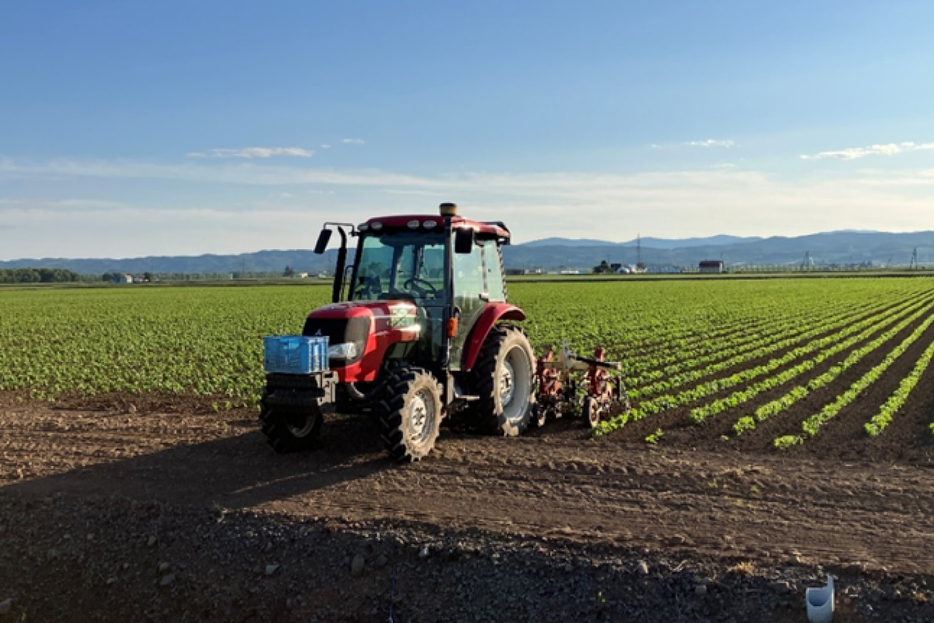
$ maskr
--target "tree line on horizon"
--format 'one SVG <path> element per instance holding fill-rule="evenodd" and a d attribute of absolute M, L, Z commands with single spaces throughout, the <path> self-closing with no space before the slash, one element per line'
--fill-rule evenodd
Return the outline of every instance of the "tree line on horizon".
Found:
<path fill-rule="evenodd" d="M 82 276 L 78 273 L 68 269 L 46 268 L 16 268 L 12 269 L 0 269 L 0 283 L 55 283 L 76 282 L 84 280 Z"/>

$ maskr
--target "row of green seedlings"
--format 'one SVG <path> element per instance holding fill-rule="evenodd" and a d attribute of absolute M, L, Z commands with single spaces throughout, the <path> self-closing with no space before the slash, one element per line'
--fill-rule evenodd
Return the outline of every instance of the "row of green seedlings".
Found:
<path fill-rule="evenodd" d="M 880 321 L 876 319 L 869 319 L 837 334 L 812 342 L 806 346 L 792 351 L 782 358 L 773 360 L 763 367 L 767 374 L 783 366 L 782 362 L 789 363 L 791 355 L 798 351 L 803 353 L 830 346 L 813 357 L 781 372 L 777 375 L 766 378 L 741 391 L 703 406 L 692 409 L 688 417 L 692 423 L 699 424 L 708 418 L 748 402 L 763 393 L 785 384 L 813 369 L 832 357 L 866 340 L 874 334 L 898 319 L 885 317 Z M 921 310 L 902 323 L 906 326 L 926 311 Z M 859 333 L 841 341 L 847 334 L 861 329 Z"/>
<path fill-rule="evenodd" d="M 825 405 L 821 411 L 807 418 L 802 424 L 803 435 L 787 435 L 776 438 L 772 443 L 776 448 L 785 448 L 803 443 L 805 439 L 804 434 L 813 437 L 817 435 L 821 426 L 833 418 L 844 408 L 853 402 L 885 372 L 913 343 L 919 339 L 934 322 L 933 314 L 888 354 L 883 361 L 871 369 L 841 394 L 831 403 Z"/>
<path fill-rule="evenodd" d="M 763 357 L 843 326 L 853 326 L 853 318 L 862 318 L 862 322 L 872 321 L 885 304 L 878 304 L 867 313 L 863 311 L 857 314 L 845 313 L 825 318 L 821 324 L 806 331 L 801 331 L 777 342 L 773 337 L 789 334 L 788 326 L 782 326 L 782 331 L 756 340 L 749 344 L 749 348 L 736 350 L 727 345 L 721 346 L 721 354 L 697 359 L 690 359 L 690 354 L 681 354 L 686 359 L 683 365 L 666 371 L 670 376 L 665 380 L 641 387 L 637 386 L 628 393 L 631 400 L 639 400 L 680 387 L 744 363 L 749 360 Z M 702 365 L 723 356 L 722 352 L 736 351 L 737 354 L 727 359 L 711 365 Z M 897 311 L 914 303 L 902 303 L 890 310 Z M 799 322 L 789 325 L 800 329 L 808 325 L 804 323 Z M 684 367 L 696 368 L 679 374 L 679 369 Z"/>
<path fill-rule="evenodd" d="M 736 363 L 741 363 L 747 359 L 746 353 L 760 349 L 775 342 L 777 336 L 788 335 L 796 330 L 800 331 L 818 321 L 823 325 L 836 322 L 843 318 L 850 319 L 866 312 L 854 314 L 851 306 L 840 305 L 843 312 L 837 314 L 835 309 L 831 310 L 832 315 L 827 316 L 827 311 L 802 313 L 769 326 L 769 330 L 758 333 L 741 324 L 730 329 L 730 338 L 720 340 L 710 339 L 691 350 L 681 349 L 674 345 L 669 348 L 665 357 L 656 359 L 644 358 L 634 365 L 627 366 L 627 380 L 634 389 L 629 393 L 632 400 L 638 400 L 689 383 L 713 372 L 709 366 L 723 358 L 725 353 L 732 353 L 731 362 L 722 362 L 720 369 L 724 369 Z M 695 368 L 702 368 L 682 377 L 677 376 Z M 641 374 L 633 374 L 640 369 L 647 369 Z"/>
<path fill-rule="evenodd" d="M 788 313 L 780 301 L 769 299 L 758 299 L 741 306 L 728 306 L 729 314 L 711 311 L 711 307 L 703 303 L 693 306 L 706 312 L 700 317 L 709 323 L 692 321 L 697 316 L 691 315 L 692 322 L 672 323 L 672 315 L 665 309 L 655 308 L 657 321 L 643 327 L 639 333 L 632 336 L 628 347 L 630 351 L 639 356 L 650 356 L 660 351 L 666 351 L 672 345 L 688 348 L 695 340 L 729 334 L 731 326 L 747 322 L 753 318 L 764 325 L 776 315 Z M 718 319 L 714 324 L 713 318 Z"/>
<path fill-rule="evenodd" d="M 680 352 L 700 349 L 718 343 L 723 339 L 730 340 L 750 334 L 773 330 L 776 325 L 797 321 L 807 322 L 834 312 L 838 309 L 851 309 L 852 305 L 840 301 L 832 309 L 804 308 L 797 308 L 793 314 L 780 313 L 771 306 L 744 309 L 744 314 L 738 314 L 727 322 L 718 322 L 716 329 L 708 329 L 694 325 L 687 325 L 676 328 L 670 327 L 653 335 L 661 335 L 662 339 L 637 346 L 630 346 L 629 351 L 637 361 L 651 360 L 655 356 L 662 355 L 670 359 L 673 352 Z"/>
<path fill-rule="evenodd" d="M 881 407 L 879 412 L 874 416 L 864 426 L 866 433 L 872 437 L 878 436 L 891 422 L 895 414 L 901 409 L 927 369 L 934 354 L 934 342 L 933 340 L 916 363 L 911 373 L 900 382 L 899 386 Z M 934 433 L 934 424 L 931 424 L 931 429 Z"/>
<path fill-rule="evenodd" d="M 695 328 L 692 334 L 696 339 L 689 348 L 689 340 L 676 339 L 660 343 L 665 356 L 659 357 L 643 356 L 637 353 L 626 353 L 636 359 L 627 367 L 627 373 L 634 384 L 641 385 L 677 371 L 665 365 L 672 363 L 685 363 L 685 357 L 696 359 L 703 355 L 714 358 L 722 355 L 724 351 L 736 352 L 740 349 L 746 349 L 751 342 L 760 347 L 763 339 L 773 335 L 787 335 L 790 328 L 806 327 L 818 323 L 824 325 L 845 317 L 861 317 L 887 306 L 896 307 L 912 300 L 922 292 L 911 292 L 894 303 L 889 299 L 878 300 L 870 309 L 864 307 L 854 311 L 852 303 L 845 301 L 832 306 L 800 308 L 797 313 L 779 318 L 769 317 L 750 322 L 747 315 L 716 333 L 698 333 Z"/>
<path fill-rule="evenodd" d="M 710 345 L 719 346 L 721 337 L 726 337 L 728 342 L 733 342 L 739 328 L 738 343 L 765 328 L 771 333 L 776 326 L 788 324 L 793 326 L 797 323 L 806 325 L 834 314 L 840 309 L 850 310 L 854 307 L 851 300 L 840 300 L 831 306 L 799 306 L 795 308 L 796 313 L 790 315 L 786 312 L 787 303 L 783 300 L 776 304 L 770 300 L 768 304 L 745 308 L 742 315 L 735 318 L 735 322 L 727 324 L 719 324 L 717 330 L 706 330 L 698 331 L 697 327 L 674 329 L 670 328 L 662 341 L 627 344 L 627 355 L 637 362 L 652 360 L 652 355 L 661 352 L 666 354 L 665 359 L 655 359 L 661 366 L 680 359 L 680 353 L 691 350 L 696 351 Z M 899 293 L 898 303 L 931 293 L 929 287 L 921 285 Z M 639 367 L 633 366 L 626 371 L 630 374 L 639 371 Z M 891 301 L 893 297 L 879 297 L 883 300 Z M 651 370 L 655 374 L 664 374 L 661 370 Z"/>
<path fill-rule="evenodd" d="M 849 354 L 843 361 L 838 363 L 822 374 L 812 379 L 805 385 L 797 386 L 779 398 L 761 406 L 751 415 L 745 415 L 739 418 L 733 425 L 734 434 L 739 435 L 755 429 L 758 424 L 784 412 L 812 393 L 821 389 L 833 382 L 843 373 L 857 364 L 870 354 L 875 351 L 902 331 L 924 314 L 932 309 L 928 306 L 910 316 L 872 341 Z"/>
<path fill-rule="evenodd" d="M 687 398 L 681 394 L 689 393 L 691 400 L 703 398 L 774 370 L 826 344 L 857 331 L 864 327 L 878 322 L 879 315 L 871 315 L 857 323 L 852 323 L 852 318 L 839 319 L 832 324 L 817 327 L 793 337 L 777 342 L 769 343 L 753 351 L 699 371 L 702 378 L 718 372 L 770 354 L 807 340 L 813 340 L 764 365 L 743 370 L 728 377 L 707 382 L 687 392 L 682 392 L 678 397 Z M 816 336 L 844 327 L 841 331 L 821 340 L 815 340 Z M 893 308 L 883 312 L 883 317 L 903 312 L 903 308 Z M 693 375 L 684 375 L 687 380 L 673 385 L 674 387 L 691 382 Z M 631 397 L 639 394 L 638 390 L 630 393 Z M 901 307 L 912 306 L 917 304 L 908 304 Z M 685 403 L 682 399 L 677 406 Z"/>
<path fill-rule="evenodd" d="M 598 425 L 594 434 L 600 436 L 622 428 L 630 422 L 640 420 L 655 414 L 679 407 L 704 398 L 767 373 L 815 349 L 820 348 L 820 343 L 826 343 L 823 339 L 794 350 L 777 360 L 772 360 L 769 365 L 750 368 L 724 378 L 712 380 L 674 395 L 668 394 L 644 402 L 634 408 Z M 838 339 L 862 328 L 867 324 L 879 322 L 879 316 L 866 319 L 855 325 L 851 325 L 829 339 Z M 828 331 L 828 327 L 820 327 L 793 339 L 791 343 L 813 338 Z M 743 361 L 756 358 L 773 351 L 764 348 L 749 355 Z M 901 308 L 891 308 L 882 314 L 883 318 L 901 313 Z M 918 303 L 906 305 L 912 307 Z"/>

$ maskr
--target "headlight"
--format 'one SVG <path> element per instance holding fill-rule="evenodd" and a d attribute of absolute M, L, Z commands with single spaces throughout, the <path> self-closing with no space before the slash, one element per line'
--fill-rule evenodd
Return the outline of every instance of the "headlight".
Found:
<path fill-rule="evenodd" d="M 348 342 L 331 345 L 328 349 L 328 357 L 335 359 L 353 360 L 359 355 L 359 348 L 355 342 Z"/>

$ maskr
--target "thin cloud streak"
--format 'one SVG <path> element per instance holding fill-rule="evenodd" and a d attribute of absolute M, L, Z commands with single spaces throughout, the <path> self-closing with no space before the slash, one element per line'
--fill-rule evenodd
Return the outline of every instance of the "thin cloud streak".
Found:
<path fill-rule="evenodd" d="M 892 156 L 906 152 L 934 150 L 934 142 L 917 144 L 911 141 L 907 142 L 882 144 L 874 144 L 866 147 L 848 148 L 840 150 L 819 152 L 811 155 L 801 155 L 799 159 L 808 160 L 832 159 L 847 160 L 854 160 L 876 155 L 885 156 Z"/>
<path fill-rule="evenodd" d="M 217 158 L 242 158 L 246 159 L 261 158 L 265 159 L 275 156 L 285 156 L 309 158 L 314 155 L 314 151 L 296 147 L 249 147 L 240 149 L 216 148 L 210 150 L 210 155 Z M 200 158 L 207 157 L 207 154 L 200 152 L 191 152 L 185 155 L 194 158 Z"/>
<path fill-rule="evenodd" d="M 733 147 L 735 144 L 733 140 L 725 139 L 708 139 L 701 141 L 690 141 L 684 144 L 694 147 L 719 147 L 726 148 Z"/>

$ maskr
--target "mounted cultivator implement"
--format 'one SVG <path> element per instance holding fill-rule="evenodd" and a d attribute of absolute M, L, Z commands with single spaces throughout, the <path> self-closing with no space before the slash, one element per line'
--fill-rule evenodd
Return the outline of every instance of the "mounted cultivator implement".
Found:
<path fill-rule="evenodd" d="M 550 418 L 555 419 L 569 413 L 579 413 L 591 429 L 617 409 L 629 410 L 629 402 L 622 380 L 610 372 L 620 370 L 620 363 L 604 361 L 605 353 L 602 348 L 596 348 L 592 357 L 575 356 L 565 344 L 556 355 L 554 347 L 549 346 L 537 361 L 535 378 L 536 384 L 534 424 L 541 426 Z"/>
<path fill-rule="evenodd" d="M 502 222 L 478 222 L 459 217 L 455 204 L 442 204 L 438 215 L 409 215 L 372 218 L 362 224 L 326 223 L 314 250 L 324 254 L 334 230 L 340 235 L 331 303 L 308 314 L 301 336 L 266 337 L 266 384 L 261 401 L 260 419 L 265 436 L 276 451 L 300 450 L 312 446 L 320 432 L 326 412 L 367 409 L 377 414 L 381 436 L 391 456 L 400 461 L 417 461 L 432 451 L 442 420 L 461 411 L 474 428 L 506 436 L 520 435 L 528 426 L 568 412 L 580 412 L 592 427 L 622 400 L 621 384 L 609 374 L 620 365 L 603 361 L 603 351 L 597 348 L 593 358 L 575 357 L 565 349 L 556 363 L 551 350 L 538 362 L 524 332 L 512 323 L 526 319 L 525 311 L 507 302 L 501 247 L 510 241 L 510 232 Z M 348 259 L 348 237 L 357 238 L 355 255 Z"/>

